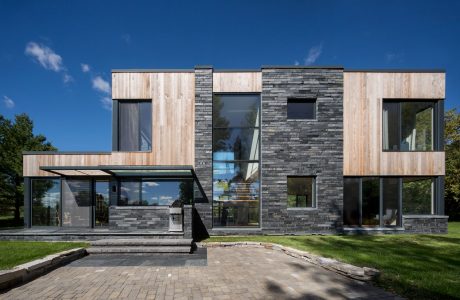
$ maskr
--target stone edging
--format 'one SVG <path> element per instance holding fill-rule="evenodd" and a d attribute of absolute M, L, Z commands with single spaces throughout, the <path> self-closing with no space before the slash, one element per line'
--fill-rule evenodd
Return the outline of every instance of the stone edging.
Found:
<path fill-rule="evenodd" d="M 288 247 L 277 244 L 261 242 L 204 242 L 196 244 L 199 247 L 207 248 L 220 247 L 250 247 L 263 248 L 281 251 L 290 256 L 302 259 L 319 266 L 350 278 L 362 281 L 371 281 L 375 279 L 380 275 L 380 271 L 376 269 L 364 267 L 359 267 L 332 259 L 323 257 Z"/>
<path fill-rule="evenodd" d="M 41 259 L 36 260 L 17 266 L 10 270 L 0 270 L 0 291 L 7 289 L 19 284 L 25 283 L 34 279 L 56 268 L 87 255 L 86 248 L 76 248 L 73 249 L 49 255 Z"/>

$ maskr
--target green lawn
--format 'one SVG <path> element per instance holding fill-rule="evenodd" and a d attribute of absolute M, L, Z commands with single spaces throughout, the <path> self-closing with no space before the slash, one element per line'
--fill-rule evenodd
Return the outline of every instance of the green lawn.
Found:
<path fill-rule="evenodd" d="M 78 242 L 43 242 L 21 241 L 0 241 L 0 270 L 4 269 L 8 269 L 21 264 L 37 259 L 42 258 L 50 254 L 56 253 L 74 248 L 83 247 L 87 247 L 88 243 Z"/>
<path fill-rule="evenodd" d="M 233 241 L 255 241 L 276 243 L 347 262 L 355 265 L 378 268 L 383 273 L 375 284 L 401 295 L 413 299 L 439 299 L 460 298 L 460 222 L 451 222 L 449 226 L 449 235 L 384 235 L 362 236 L 249 236 L 215 237 L 208 238 L 205 242 Z"/>

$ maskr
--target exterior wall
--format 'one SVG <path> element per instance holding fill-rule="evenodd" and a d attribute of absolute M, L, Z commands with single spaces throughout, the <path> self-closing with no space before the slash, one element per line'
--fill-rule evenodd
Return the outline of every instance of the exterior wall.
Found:
<path fill-rule="evenodd" d="M 197 67 L 195 71 L 195 160 L 195 172 L 202 187 L 205 194 L 202 203 L 195 203 L 196 210 L 208 232 L 212 227 L 212 108 L 213 86 L 213 71 L 211 67 Z"/>
<path fill-rule="evenodd" d="M 262 69 L 262 138 L 261 147 L 262 173 L 262 227 L 264 232 L 283 233 L 324 232 L 333 232 L 342 226 L 343 182 L 343 73 L 342 69 L 285 68 L 281 69 Z M 317 208 L 287 209 L 287 177 L 290 175 L 316 176 L 316 190 Z M 287 120 L 287 98 L 317 98 L 317 120 Z"/>
<path fill-rule="evenodd" d="M 109 224 L 110 228 L 115 229 L 138 230 L 148 230 L 163 231 L 167 232 L 169 229 L 169 207 L 131 207 L 111 206 L 109 209 Z"/>
<path fill-rule="evenodd" d="M 447 233 L 448 229 L 448 216 L 430 215 L 417 215 L 413 216 L 405 215 L 403 218 L 403 225 L 405 232 L 410 233 Z"/>
<path fill-rule="evenodd" d="M 344 176 L 416 176 L 445 175 L 444 165 L 445 155 L 443 151 L 425 152 L 382 152 L 382 105 L 383 99 L 403 99 L 408 101 L 423 99 L 442 100 L 445 96 L 445 73 L 426 73 L 364 72 L 344 72 Z"/>

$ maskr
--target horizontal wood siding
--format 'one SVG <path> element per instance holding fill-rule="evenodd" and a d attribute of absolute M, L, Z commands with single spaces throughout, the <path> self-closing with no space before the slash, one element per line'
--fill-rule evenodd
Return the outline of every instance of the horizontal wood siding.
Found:
<path fill-rule="evenodd" d="M 344 176 L 397 175 L 444 175 L 445 171 L 444 164 L 444 152 L 382 152 L 382 101 L 389 98 L 410 100 L 425 99 L 445 99 L 445 73 L 388 73 L 344 72 Z"/>
<path fill-rule="evenodd" d="M 261 72 L 213 72 L 213 93 L 234 92 L 252 92 L 259 93 L 262 91 L 262 87 Z"/>

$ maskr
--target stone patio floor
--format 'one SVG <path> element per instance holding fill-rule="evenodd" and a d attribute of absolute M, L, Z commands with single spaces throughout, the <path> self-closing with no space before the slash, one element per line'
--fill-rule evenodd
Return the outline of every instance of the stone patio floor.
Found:
<path fill-rule="evenodd" d="M 296 258 L 291 257 L 280 252 L 266 249 L 248 248 L 234 248 L 221 248 L 199 249 L 194 255 L 169 255 L 165 254 L 147 255 L 91 255 L 55 270 L 33 281 L 1 294 L 0 299 L 179 299 L 394 299 L 398 297 L 369 284 L 355 281 Z"/>

